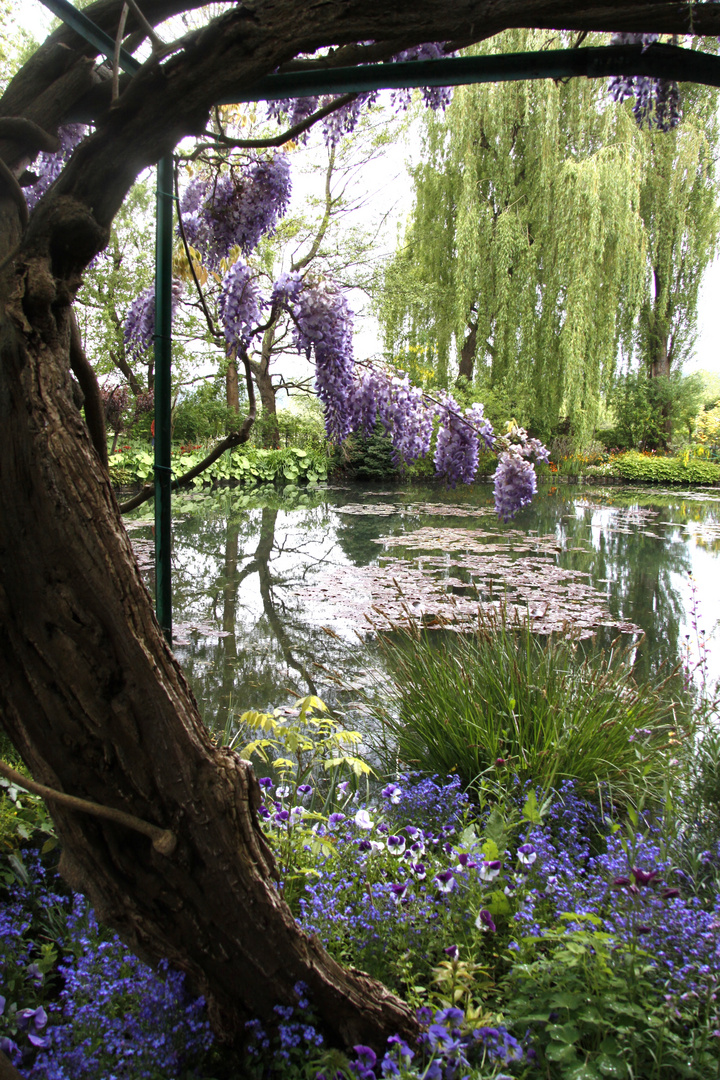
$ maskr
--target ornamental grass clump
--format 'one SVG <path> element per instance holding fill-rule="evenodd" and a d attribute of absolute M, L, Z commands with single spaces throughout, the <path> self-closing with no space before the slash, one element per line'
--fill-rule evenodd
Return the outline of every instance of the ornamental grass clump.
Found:
<path fill-rule="evenodd" d="M 477 789 L 529 783 L 546 789 L 571 779 L 587 793 L 602 788 L 613 798 L 632 802 L 641 795 L 659 799 L 677 746 L 682 680 L 674 674 L 662 681 L 638 683 L 633 676 L 631 648 L 603 651 L 568 636 L 537 637 L 527 626 L 511 622 L 502 614 L 480 616 L 477 633 L 449 638 L 415 628 L 384 635 L 380 641 L 389 671 L 380 690 L 378 711 L 384 734 L 383 752 L 389 766 L 398 758 L 409 768 L 431 773 L 457 773 L 465 786 Z"/>

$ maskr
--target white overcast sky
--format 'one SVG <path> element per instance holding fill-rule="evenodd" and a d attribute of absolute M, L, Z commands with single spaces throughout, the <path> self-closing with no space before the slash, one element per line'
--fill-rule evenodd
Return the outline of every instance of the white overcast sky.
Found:
<path fill-rule="evenodd" d="M 698 335 L 694 357 L 688 361 L 685 371 L 704 370 L 720 372 L 720 258 L 706 272 L 700 294 L 698 316 Z M 378 189 L 374 200 L 376 213 L 392 209 L 392 217 L 396 223 L 408 209 L 410 182 L 402 180 L 402 160 L 407 151 L 398 151 L 388 156 L 383 178 L 379 173 L 380 162 L 373 166 L 373 185 Z M 15 0 L 18 21 L 40 41 L 54 18 L 39 0 Z M 356 355 L 370 355 L 379 349 L 376 330 L 368 317 L 361 320 L 360 340 L 356 342 Z M 394 222 L 385 232 L 389 244 L 395 237 Z"/>

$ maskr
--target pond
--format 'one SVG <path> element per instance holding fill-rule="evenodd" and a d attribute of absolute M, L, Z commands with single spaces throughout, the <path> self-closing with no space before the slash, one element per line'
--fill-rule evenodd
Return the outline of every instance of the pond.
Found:
<path fill-rule="evenodd" d="M 174 646 L 210 727 L 224 727 L 230 713 L 287 705 L 295 694 L 315 693 L 330 704 L 348 706 L 381 669 L 373 628 L 413 619 L 451 645 L 454 634 L 473 627 L 478 603 L 495 608 L 502 602 L 523 615 L 540 634 L 569 625 L 607 646 L 615 639 L 637 644 L 638 673 L 652 674 L 682 658 L 688 648 L 696 661 L 699 641 L 707 640 L 711 678 L 720 678 L 720 653 L 714 632 L 720 615 L 720 492 L 713 488 L 677 491 L 635 487 L 544 486 L 532 505 L 507 524 L 495 518 L 489 483 L 448 491 L 434 484 L 391 487 L 326 486 L 309 489 L 235 489 L 178 496 L 174 504 L 173 574 Z M 152 588 L 152 513 L 147 507 L 128 518 L 128 528 L 147 579 Z"/>

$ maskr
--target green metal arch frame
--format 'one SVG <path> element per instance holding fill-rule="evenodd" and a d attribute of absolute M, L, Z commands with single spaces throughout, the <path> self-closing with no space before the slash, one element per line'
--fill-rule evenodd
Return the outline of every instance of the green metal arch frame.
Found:
<path fill-rule="evenodd" d="M 720 87 L 720 57 L 669 45 L 654 44 L 644 49 L 641 45 L 592 47 L 512 54 L 376 64 L 358 67 L 324 68 L 268 75 L 249 88 L 244 87 L 216 104 L 224 104 L 384 89 L 570 77 L 606 78 L 615 75 L 649 76 Z M 155 360 L 155 530 L 156 614 L 167 640 L 172 645 L 171 548 L 171 462 L 172 240 L 174 197 L 172 190 L 172 159 L 164 156 L 158 164 L 156 189 Z M 105 56 L 113 59 L 116 42 L 67 0 L 40 0 L 45 6 Z M 121 48 L 118 65 L 130 76 L 138 71 L 141 64 Z"/>

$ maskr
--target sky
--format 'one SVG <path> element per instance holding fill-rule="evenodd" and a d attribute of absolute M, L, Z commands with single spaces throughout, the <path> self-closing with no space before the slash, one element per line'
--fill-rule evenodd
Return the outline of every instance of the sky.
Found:
<path fill-rule="evenodd" d="M 384 162 L 379 161 L 372 166 L 372 197 L 368 203 L 367 214 L 389 213 L 388 223 L 383 232 L 385 249 L 389 252 L 395 241 L 398 225 L 410 209 L 411 185 L 403 164 L 405 158 L 413 154 L 413 144 L 391 148 Z M 706 272 L 700 292 L 698 312 L 698 333 L 694 355 L 688 361 L 685 368 L 686 374 L 700 369 L 720 373 L 720 257 Z M 49 27 L 53 17 L 39 0 L 16 0 L 15 6 L 18 22 L 40 40 Z M 355 296 L 352 302 L 359 316 L 356 329 L 356 355 L 366 357 L 379 352 L 381 347 L 377 324 L 368 314 L 362 315 L 362 297 Z"/>

